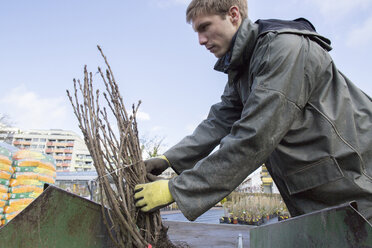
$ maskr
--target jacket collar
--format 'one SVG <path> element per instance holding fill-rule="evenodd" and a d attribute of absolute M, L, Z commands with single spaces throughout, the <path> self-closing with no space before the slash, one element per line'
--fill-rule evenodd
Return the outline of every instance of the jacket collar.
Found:
<path fill-rule="evenodd" d="M 256 40 L 258 36 L 258 25 L 252 22 L 248 19 L 244 19 L 242 23 L 234 37 L 233 37 L 229 51 L 222 57 L 216 63 L 214 68 L 215 70 L 230 74 L 231 71 L 236 69 L 246 61 L 250 59 L 255 46 Z"/>

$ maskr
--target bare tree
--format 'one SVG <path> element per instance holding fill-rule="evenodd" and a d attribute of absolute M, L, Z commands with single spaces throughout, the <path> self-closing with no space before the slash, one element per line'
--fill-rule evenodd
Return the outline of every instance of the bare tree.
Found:
<path fill-rule="evenodd" d="M 8 114 L 0 113 L 0 128 L 6 127 L 7 126 L 11 126 L 13 124 Z"/>
<path fill-rule="evenodd" d="M 148 158 L 155 157 L 161 155 L 161 150 L 163 146 L 163 144 L 164 138 L 161 138 L 157 136 L 149 138 L 150 137 L 142 137 L 140 140 L 141 144 L 141 148 L 143 152 L 147 157 Z"/>
<path fill-rule="evenodd" d="M 1 141 L 6 143 L 11 144 L 13 140 L 13 135 L 15 133 L 8 128 L 11 127 L 13 123 L 10 118 L 9 115 L 0 113 L 0 139 Z"/>
<path fill-rule="evenodd" d="M 146 247 L 150 244 L 160 247 L 176 247 L 167 239 L 167 230 L 162 224 L 159 211 L 147 214 L 141 212 L 136 209 L 133 196 L 134 186 L 140 183 L 147 183 L 146 172 L 142 157 L 137 128 L 136 115 L 140 102 L 132 107 L 131 113 L 127 112 L 116 81 L 107 60 L 100 47 L 97 46 L 107 66 L 105 73 L 99 67 L 98 69 L 105 86 L 103 94 L 106 106 L 101 108 L 100 91 L 94 89 L 92 72 L 88 73 L 86 65 L 84 69 L 84 81 L 74 80 L 74 94 L 67 93 L 86 143 L 94 161 L 94 165 L 97 170 L 101 197 L 103 216 L 111 238 L 117 247 Z M 110 208 L 107 219 L 105 215 L 104 205 Z M 114 117 L 115 125 L 110 122 L 111 117 Z M 109 177 L 111 177 L 114 185 L 110 185 Z"/>

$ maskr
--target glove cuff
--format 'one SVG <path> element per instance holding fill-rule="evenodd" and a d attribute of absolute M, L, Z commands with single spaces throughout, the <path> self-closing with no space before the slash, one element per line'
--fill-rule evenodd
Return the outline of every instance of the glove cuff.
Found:
<path fill-rule="evenodd" d="M 164 199 L 166 204 L 170 204 L 170 203 L 174 202 L 174 199 L 169 189 L 169 180 L 160 180 L 165 182 L 161 182 L 165 184 L 163 190 L 164 188 Z"/>
<path fill-rule="evenodd" d="M 171 166 L 169 161 L 165 155 L 161 155 L 157 157 L 164 160 L 167 162 L 169 168 Z"/>

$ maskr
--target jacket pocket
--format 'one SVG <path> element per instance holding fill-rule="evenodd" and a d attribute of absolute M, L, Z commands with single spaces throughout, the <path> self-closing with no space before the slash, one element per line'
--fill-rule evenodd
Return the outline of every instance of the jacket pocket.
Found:
<path fill-rule="evenodd" d="M 288 190 L 291 195 L 305 191 L 337 180 L 343 178 L 344 176 L 336 160 L 332 157 L 327 157 L 298 170 L 291 173 L 285 176 L 285 182 Z"/>

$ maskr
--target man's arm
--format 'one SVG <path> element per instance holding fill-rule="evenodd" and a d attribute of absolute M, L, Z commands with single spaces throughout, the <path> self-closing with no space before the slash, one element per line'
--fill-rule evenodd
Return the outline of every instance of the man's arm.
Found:
<path fill-rule="evenodd" d="M 238 94 L 233 85 L 226 84 L 226 86 L 220 102 L 212 106 L 207 119 L 200 123 L 193 133 L 182 140 L 166 152 L 164 154 L 170 163 L 171 167 L 179 174 L 185 170 L 190 169 L 201 159 L 209 155 L 214 148 L 219 144 L 222 138 L 229 134 L 233 123 L 239 119 L 240 117 L 243 106 Z"/>
<path fill-rule="evenodd" d="M 255 54 L 255 59 L 251 64 L 254 75 L 253 80 L 252 91 L 244 105 L 241 117 L 233 126 L 229 135 L 222 139 L 220 149 L 197 163 L 192 169 L 184 171 L 181 175 L 170 180 L 169 185 L 170 192 L 184 215 L 190 220 L 195 219 L 214 205 L 233 190 L 252 172 L 266 160 L 288 131 L 294 121 L 301 113 L 305 100 L 306 102 L 309 87 L 306 87 L 307 76 L 305 76 L 306 58 L 307 54 L 306 45 L 310 41 L 306 38 L 294 35 L 283 35 L 279 38 L 272 39 L 275 34 L 271 34 L 265 37 L 267 44 L 258 49 Z"/>

